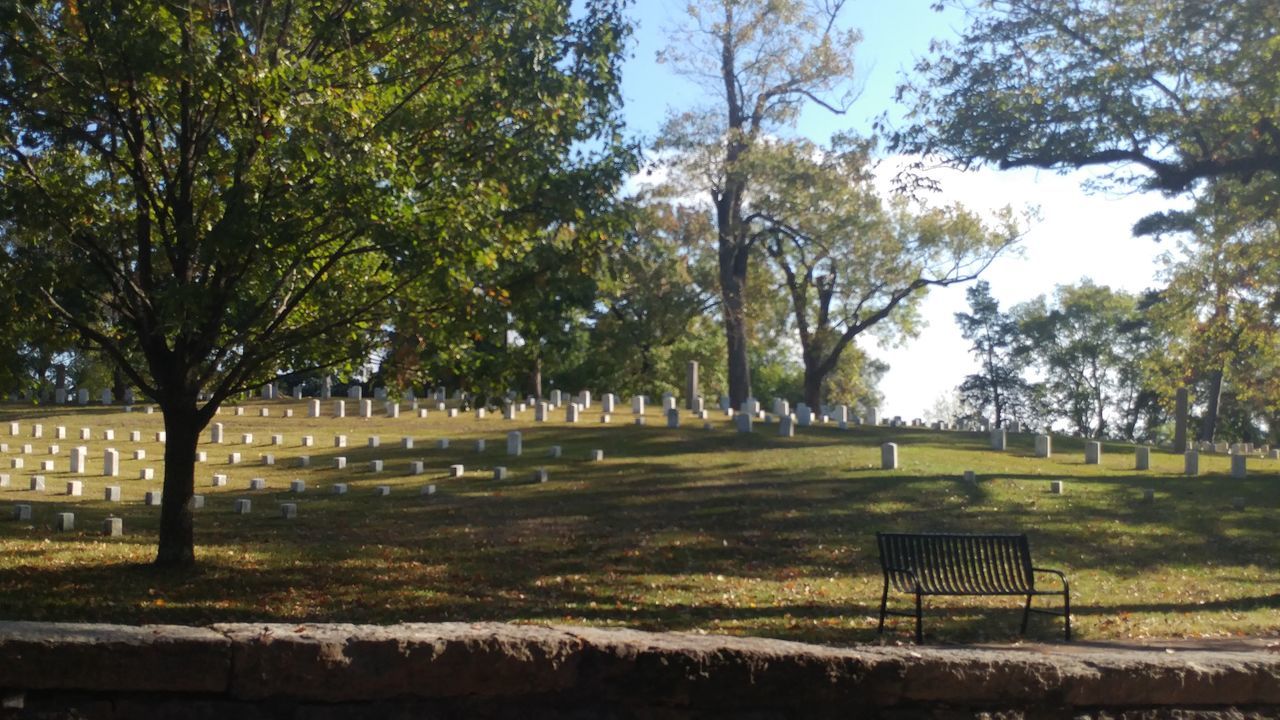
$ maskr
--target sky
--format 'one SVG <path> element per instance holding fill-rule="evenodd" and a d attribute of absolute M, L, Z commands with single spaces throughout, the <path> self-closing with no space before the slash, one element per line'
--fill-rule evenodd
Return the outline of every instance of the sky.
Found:
<path fill-rule="evenodd" d="M 1086 192 L 1082 184 L 1100 173 L 1079 171 L 1065 175 L 1029 169 L 1002 172 L 988 169 L 967 173 L 938 171 L 943 190 L 936 202 L 942 204 L 959 201 L 976 210 L 991 210 L 1009 205 L 1016 209 L 1035 208 L 1039 218 L 1028 228 L 1018 253 L 998 259 L 983 275 L 1002 308 L 1046 294 L 1051 296 L 1055 287 L 1089 278 L 1099 284 L 1136 292 L 1156 284 L 1160 265 L 1158 257 L 1166 248 L 1149 239 L 1131 236 L 1133 222 L 1152 212 L 1174 206 L 1178 202 L 1153 193 Z M 934 39 L 954 38 L 965 18 L 954 10 L 939 14 L 930 9 L 931 0 L 849 0 L 841 17 L 844 25 L 858 28 L 864 37 L 855 54 L 856 82 L 862 87 L 858 100 L 846 114 L 837 116 L 817 109 L 803 114 L 797 132 L 816 141 L 826 140 L 834 131 L 854 129 L 867 134 L 875 117 L 901 111 L 894 105 L 893 90 Z M 879 387 L 884 396 L 881 415 L 925 418 L 939 398 L 950 396 L 964 377 L 978 368 L 955 324 L 954 313 L 967 310 L 964 285 L 933 289 L 920 310 L 926 323 L 919 336 L 891 348 L 880 347 L 873 338 L 859 338 L 859 345 L 891 366 Z M 637 27 L 623 77 L 624 116 L 631 131 L 651 140 L 656 137 L 668 112 L 703 104 L 705 92 L 656 61 L 656 53 L 666 46 L 668 31 L 684 18 L 685 0 L 639 0 L 632 10 Z M 885 157 L 882 164 L 888 168 L 898 159 Z M 886 189 L 890 173 L 880 175 Z"/>

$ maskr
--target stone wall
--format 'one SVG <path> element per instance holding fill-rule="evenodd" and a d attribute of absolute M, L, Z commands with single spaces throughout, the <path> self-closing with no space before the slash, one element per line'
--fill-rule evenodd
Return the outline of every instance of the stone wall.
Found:
<path fill-rule="evenodd" d="M 772 640 L 563 627 L 446 623 L 390 626 L 226 624 L 206 628 L 0 622 L 0 718 L 421 718 L 858 718 L 1280 718 L 1280 654 L 1266 651 L 1236 652 L 1103 650 L 1071 645 L 1067 651 L 886 647 L 835 648 Z"/>

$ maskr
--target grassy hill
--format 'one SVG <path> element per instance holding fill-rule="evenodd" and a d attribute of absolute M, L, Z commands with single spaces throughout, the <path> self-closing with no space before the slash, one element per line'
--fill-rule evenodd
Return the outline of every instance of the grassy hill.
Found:
<path fill-rule="evenodd" d="M 163 446 L 154 441 L 162 416 L 114 408 L 41 409 L 10 407 L 0 410 L 0 471 L 11 478 L 0 499 L 0 619 L 199 624 L 221 621 L 512 621 L 615 625 L 646 629 L 761 635 L 840 644 L 874 641 L 881 582 L 873 534 L 878 530 L 1028 532 L 1037 565 L 1064 569 L 1071 579 L 1076 630 L 1081 639 L 1277 634 L 1280 630 L 1280 461 L 1251 459 L 1248 479 L 1231 479 L 1226 456 L 1203 456 L 1200 477 L 1182 477 L 1183 457 L 1154 451 L 1151 471 L 1135 471 L 1132 445 L 1106 443 L 1102 465 L 1084 465 L 1082 441 L 1055 437 L 1053 458 L 1035 459 L 1033 435 L 1011 435 L 1009 452 L 991 452 L 985 434 L 883 428 L 799 427 L 794 438 L 781 438 L 771 423 L 742 436 L 717 412 L 708 429 L 685 413 L 682 428 L 668 429 L 656 410 L 638 427 L 627 407 L 602 425 L 597 404 L 572 426 L 558 410 L 549 423 L 534 423 L 531 411 L 514 421 L 430 412 L 429 417 L 307 419 L 306 403 L 277 401 L 222 409 L 226 443 L 201 443 L 209 461 L 197 467 L 197 489 L 207 503 L 196 515 L 198 570 L 192 574 L 151 570 L 159 508 L 143 505 L 143 493 L 161 488 Z M 1014 640 L 1021 612 L 1018 598 L 926 599 L 926 641 Z M 69 452 L 80 444 L 90 448 L 83 498 L 65 496 Z M 1060 620 L 1036 616 L 1029 637 L 1053 641 L 1061 636 Z M 880 443 L 898 442 L 901 469 L 880 470 Z M 121 450 L 121 477 L 101 477 L 103 450 Z M 124 518 L 124 538 L 100 535 L 108 514 Z M 524 455 L 506 455 L 506 433 L 523 431 Z M 54 531 L 55 513 L 75 512 L 75 531 Z M 887 639 L 909 641 L 911 621 L 898 618 Z M 10 519 L 17 503 L 33 505 L 32 522 Z M 107 485 L 122 487 L 123 503 L 102 500 Z M 282 519 L 281 502 L 297 502 L 297 519 Z M 231 512 L 236 498 L 251 499 L 250 515 Z M 34 474 L 46 476 L 46 492 L 27 489 Z M 492 480 L 495 465 L 510 468 L 507 481 Z M 267 490 L 248 491 L 250 478 L 265 478 Z M 447 477 L 452 464 L 466 465 L 463 478 Z M 214 473 L 229 475 L 226 487 L 211 487 Z M 414 460 L 424 461 L 426 474 L 407 474 Z M 1050 480 L 1064 480 L 1064 494 L 1049 493 Z M 547 483 L 531 483 L 536 468 L 546 468 Z M 287 491 L 295 478 L 307 483 L 301 495 Z M 350 485 L 346 496 L 331 493 L 335 482 Z M 142 468 L 154 468 L 155 480 L 138 480 Z M 39 461 L 52 459 L 56 470 L 40 473 Z M 337 434 L 347 435 L 349 447 L 334 448 Z M 901 610 L 911 601 L 907 596 L 890 596 Z M 56 426 L 66 427 L 67 440 L 53 439 Z M 604 461 L 587 460 L 594 449 L 604 450 Z M 227 464 L 231 452 L 242 453 L 242 464 Z M 977 483 L 963 481 L 964 470 L 976 471 Z M 34 423 L 43 425 L 43 438 L 31 438 Z"/>

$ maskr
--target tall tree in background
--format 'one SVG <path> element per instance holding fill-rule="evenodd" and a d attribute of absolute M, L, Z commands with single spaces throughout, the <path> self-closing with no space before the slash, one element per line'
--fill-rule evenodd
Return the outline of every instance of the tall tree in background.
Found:
<path fill-rule="evenodd" d="M 1280 4 L 1272 0 L 1235 0 L 1231 2 L 1168 2 L 1164 0 L 996 0 L 969 6 L 970 24 L 957 42 L 944 44 L 917 65 L 917 77 L 898 92 L 911 108 L 907 125 L 892 134 L 894 149 L 908 153 L 943 156 L 965 166 L 992 162 L 1000 167 L 1076 168 L 1093 165 L 1120 165 L 1137 169 L 1144 186 L 1174 193 L 1192 187 L 1198 180 L 1224 177 L 1280 184 L 1280 44 Z"/>
<path fill-rule="evenodd" d="M 1049 400 L 1057 415 L 1070 423 L 1074 431 L 1085 437 L 1113 437 L 1122 435 L 1115 426 L 1132 413 L 1131 404 L 1140 401 L 1141 367 L 1147 356 L 1138 350 L 1141 337 L 1136 332 L 1140 324 L 1137 297 L 1086 280 L 1077 285 L 1058 287 L 1051 302 L 1043 296 L 1014 308 L 1027 355 L 1044 377 L 1043 384 Z"/>
<path fill-rule="evenodd" d="M 1010 416 L 1010 408 L 1022 404 L 1028 389 L 1023 373 L 1027 363 L 1024 354 L 1020 352 L 1021 337 L 1016 318 L 1010 313 L 1001 312 L 998 301 L 991 295 L 989 282 L 979 281 L 965 291 L 970 310 L 968 313 L 958 312 L 954 316 L 963 338 L 971 342 L 970 350 L 980 365 L 980 372 L 966 376 L 959 387 L 962 400 L 966 406 L 982 416 L 990 409 L 994 416 L 995 425 L 1000 428 Z"/>
<path fill-rule="evenodd" d="M 1212 442 L 1218 437 L 1224 399 L 1228 398 L 1251 415 L 1270 418 L 1280 411 L 1280 218 L 1273 209 L 1280 205 L 1280 194 L 1257 187 L 1244 188 L 1237 183 L 1222 181 L 1211 184 L 1190 211 L 1166 213 L 1139 223 L 1138 232 L 1178 238 L 1178 248 L 1165 256 L 1166 284 L 1152 310 L 1168 334 L 1168 345 L 1154 364 L 1162 393 L 1168 395 L 1184 384 L 1195 386 L 1202 405 L 1199 439 Z"/>
<path fill-rule="evenodd" d="M 677 175 L 683 189 L 707 192 L 712 200 L 716 222 L 721 312 L 726 340 L 729 397 L 736 408 L 752 393 L 748 353 L 747 284 L 754 234 L 747 217 L 746 205 L 753 179 L 745 163 L 761 139 L 789 128 L 807 103 L 841 114 L 852 100 L 852 54 L 859 37 L 856 32 L 838 28 L 835 23 L 846 0 L 694 0 L 689 6 L 689 24 L 677 31 L 661 59 L 673 63 L 677 71 L 699 82 L 717 102 L 673 116 L 664 127 L 660 149 L 675 151 Z"/>
<path fill-rule="evenodd" d="M 815 408 L 823 404 L 826 380 L 839 364 L 842 355 L 860 334 L 875 329 L 886 335 L 914 335 L 915 307 L 929 288 L 974 280 L 1000 253 L 1017 240 L 1021 233 L 1008 210 L 992 225 L 958 205 L 929 209 L 916 207 L 904 199 L 883 203 L 873 187 L 867 165 L 867 143 L 838 137 L 829 150 L 805 141 L 760 141 L 745 164 L 755 181 L 747 218 L 753 233 L 747 237 L 763 249 L 780 277 L 780 284 L 788 296 L 804 366 L 803 401 Z"/>
<path fill-rule="evenodd" d="M 718 303 L 715 261 L 708 238 L 715 234 L 706 213 L 697 208 L 641 197 L 631 213 L 633 223 L 614 252 L 600 283 L 599 301 L 590 318 L 590 352 L 587 360 L 594 387 L 608 387 L 622 393 L 656 395 L 666 391 L 683 392 L 680 384 L 689 360 L 699 361 L 703 389 L 710 392 L 723 385 L 723 356 L 715 339 L 714 310 Z"/>
<path fill-rule="evenodd" d="M 0 195 L 7 241 L 19 243 L 33 267 L 60 267 L 44 280 L 45 299 L 63 322 L 100 347 L 163 412 L 168 436 L 157 564 L 188 565 L 195 561 L 191 500 L 198 435 L 225 397 L 274 377 L 280 368 L 298 371 L 364 358 L 390 315 L 390 298 L 414 295 L 429 309 L 441 293 L 472 292 L 465 278 L 512 255 L 556 219 L 575 216 L 573 195 L 548 200 L 546 188 L 562 175 L 590 197 L 611 195 L 627 163 L 615 115 L 618 59 L 626 29 L 617 2 L 592 0 L 576 22 L 565 2 L 476 0 L 464 6 L 402 0 L 257 2 L 47 2 L 9 2 L 0 7 Z"/>

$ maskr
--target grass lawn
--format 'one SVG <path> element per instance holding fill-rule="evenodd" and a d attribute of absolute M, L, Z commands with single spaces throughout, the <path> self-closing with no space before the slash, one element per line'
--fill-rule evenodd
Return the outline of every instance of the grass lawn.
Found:
<path fill-rule="evenodd" d="M 1200 477 L 1182 477 L 1183 457 L 1153 450 L 1151 471 L 1135 471 L 1132 446 L 1106 443 L 1101 466 L 1084 465 L 1082 441 L 1055 437 L 1052 459 L 1035 459 L 1033 435 L 1011 435 L 1009 452 L 990 452 L 986 435 L 906 429 L 797 428 L 796 438 L 780 438 L 770 423 L 742 436 L 718 412 L 709 431 L 686 414 L 684 427 L 669 430 L 653 409 L 638 428 L 627 406 L 601 425 L 598 403 L 577 424 L 532 422 L 532 411 L 515 420 L 403 413 L 399 419 L 308 419 L 305 402 L 252 403 L 241 417 L 224 407 L 225 444 L 201 443 L 209 462 L 196 466 L 197 488 L 207 502 L 196 514 L 198 571 L 178 574 L 151 569 L 160 508 L 143 505 L 143 492 L 162 488 L 161 416 L 106 408 L 0 410 L 0 471 L 11 479 L 0 491 L 0 619 L 201 624 L 223 621 L 503 621 L 627 626 L 640 629 L 759 635 L 836 644 L 874 642 L 881 583 L 874 534 L 877 530 L 1028 532 L 1036 565 L 1063 569 L 1071 579 L 1075 630 L 1081 640 L 1280 634 L 1280 461 L 1251 458 L 1248 479 L 1232 480 L 1226 456 L 1202 456 Z M 1021 612 L 1018 598 L 926 598 L 926 642 L 1014 641 Z M 65 496 L 69 453 L 80 444 L 90 448 L 83 498 Z M 1059 618 L 1033 617 L 1029 638 L 1054 641 L 1062 636 Z M 880 443 L 899 442 L 901 469 L 879 470 Z M 121 477 L 102 478 L 103 450 L 121 450 Z M 125 537 L 104 538 L 100 529 L 108 514 L 124 518 Z M 909 642 L 913 621 L 897 617 L 887 638 Z M 524 432 L 524 455 L 506 456 L 506 432 Z M 75 512 L 75 531 L 54 531 L 55 512 Z M 33 522 L 14 521 L 11 505 L 33 504 Z M 108 484 L 122 487 L 123 503 L 102 501 Z M 298 502 L 297 519 L 281 519 L 280 502 Z M 250 515 L 232 513 L 235 498 L 252 499 Z M 46 492 L 28 490 L 33 474 L 46 476 Z M 425 461 L 426 475 L 408 475 L 410 460 Z M 535 468 L 547 468 L 549 482 L 529 483 Z M 448 465 L 465 464 L 465 477 L 447 478 Z M 506 482 L 491 479 L 498 464 L 511 470 Z M 1064 480 L 1064 495 L 1049 494 L 1050 480 Z M 294 478 L 307 482 L 304 494 L 287 492 Z M 226 487 L 210 486 L 215 472 L 230 476 Z M 267 490 L 248 491 L 254 477 L 266 478 Z M 891 602 L 906 610 L 911 598 L 891 594 Z M 351 486 L 346 496 L 330 492 L 339 481 Z M 586 460 L 592 449 L 604 449 L 603 462 Z M 334 448 L 336 434 L 346 434 L 350 447 Z M 963 470 L 977 471 L 977 484 L 962 481 Z M 156 480 L 137 479 L 143 468 L 154 468 Z M 433 497 L 418 493 L 428 482 L 438 486 Z M 348 458 L 345 471 L 333 468 L 336 455 Z M 230 452 L 241 452 L 243 464 L 227 464 Z M 51 459 L 56 470 L 40 473 L 40 461 Z M 386 462 L 381 474 L 369 470 L 375 458 Z M 390 496 L 375 496 L 376 485 L 390 485 Z M 1156 490 L 1153 504 L 1142 501 L 1145 488 Z M 563 446 L 561 458 L 548 457 L 551 445 Z"/>

